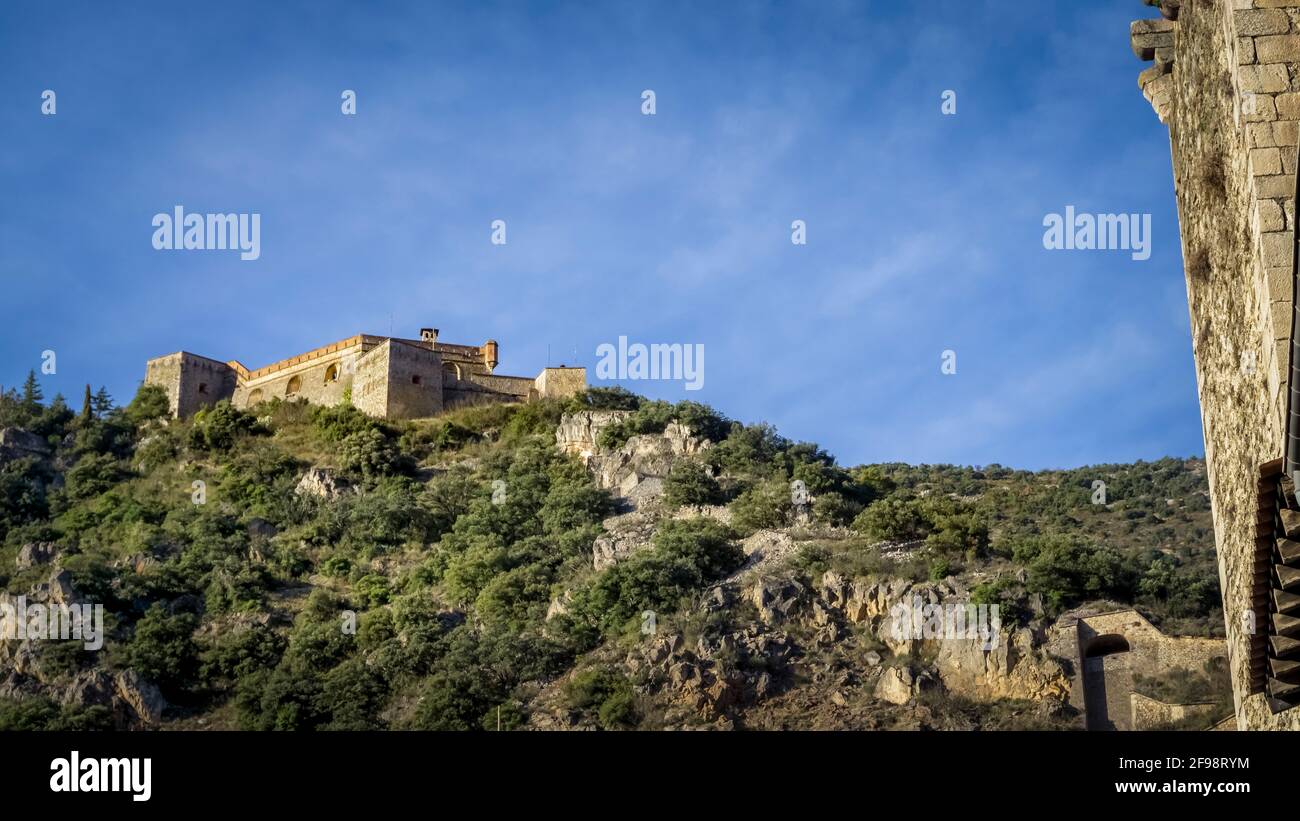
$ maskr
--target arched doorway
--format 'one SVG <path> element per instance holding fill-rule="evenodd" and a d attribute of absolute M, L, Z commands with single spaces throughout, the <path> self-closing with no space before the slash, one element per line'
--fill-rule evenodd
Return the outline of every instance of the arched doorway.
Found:
<path fill-rule="evenodd" d="M 1083 678 L 1086 728 L 1090 731 L 1126 729 L 1129 724 L 1129 717 L 1124 710 L 1131 688 L 1126 661 L 1122 654 L 1128 653 L 1131 648 L 1126 638 L 1119 634 L 1103 634 L 1090 639 L 1082 648 Z"/>

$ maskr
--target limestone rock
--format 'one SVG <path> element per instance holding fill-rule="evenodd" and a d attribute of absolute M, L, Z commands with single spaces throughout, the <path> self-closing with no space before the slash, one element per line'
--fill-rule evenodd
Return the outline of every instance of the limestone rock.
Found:
<path fill-rule="evenodd" d="M 58 556 L 60 552 L 59 546 L 53 543 L 43 542 L 23 544 L 16 558 L 17 569 L 26 569 L 38 564 L 47 564 L 53 562 Z"/>
<path fill-rule="evenodd" d="M 11 427 L 0 429 L 0 463 L 27 457 L 34 457 L 40 459 L 47 459 L 51 454 L 49 444 L 41 437 L 18 428 Z"/>
<path fill-rule="evenodd" d="M 299 495 L 309 495 L 328 500 L 332 500 L 354 490 L 347 481 L 337 476 L 332 469 L 312 467 L 308 469 L 299 482 L 295 489 L 295 493 Z"/>

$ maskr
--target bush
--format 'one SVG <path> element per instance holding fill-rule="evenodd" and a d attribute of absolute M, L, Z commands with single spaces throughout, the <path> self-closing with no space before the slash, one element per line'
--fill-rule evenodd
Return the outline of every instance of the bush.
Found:
<path fill-rule="evenodd" d="M 340 466 L 345 471 L 371 479 L 397 472 L 400 466 L 398 450 L 383 432 L 374 427 L 348 434 L 344 437 L 339 447 L 338 455 Z"/>
<path fill-rule="evenodd" d="M 783 527 L 789 523 L 793 510 L 790 483 L 782 479 L 773 479 L 759 484 L 742 493 L 730 506 L 733 526 L 742 534 L 749 534 L 758 530 Z"/>
<path fill-rule="evenodd" d="M 674 507 L 685 505 L 711 505 L 721 503 L 723 494 L 719 485 L 706 466 L 697 460 L 677 460 L 664 481 L 664 497 L 667 504 Z"/>
<path fill-rule="evenodd" d="M 194 417 L 190 435 L 190 446 L 195 449 L 217 452 L 229 452 L 240 437 L 254 432 L 257 428 L 255 417 L 233 407 L 228 400 L 222 400 L 211 407 L 198 411 Z"/>
<path fill-rule="evenodd" d="M 125 651 L 125 664 L 145 678 L 156 683 L 166 697 L 173 700 L 193 683 L 194 676 L 198 669 L 199 649 L 192 637 L 198 623 L 197 617 L 189 613 L 168 614 L 163 605 L 155 603 L 135 625 L 134 634 Z"/>
<path fill-rule="evenodd" d="M 852 527 L 870 537 L 882 541 L 900 542 L 915 541 L 926 537 L 930 531 L 930 527 L 923 512 L 921 504 L 915 500 L 885 499 L 870 505 L 854 521 Z"/>
<path fill-rule="evenodd" d="M 634 727 L 638 719 L 635 696 L 629 681 L 617 671 L 598 668 L 592 668 L 574 674 L 566 685 L 565 691 L 566 701 L 570 709 L 595 715 L 600 726 L 608 730 Z"/>

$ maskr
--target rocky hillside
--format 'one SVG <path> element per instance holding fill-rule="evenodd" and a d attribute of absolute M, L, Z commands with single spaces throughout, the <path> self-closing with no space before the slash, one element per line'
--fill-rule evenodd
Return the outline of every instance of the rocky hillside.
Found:
<path fill-rule="evenodd" d="M 0 603 L 103 604 L 104 647 L 92 650 L 75 641 L 15 640 L 0 643 L 0 728 L 191 727 L 271 729 L 762 728 L 1076 728 L 1067 660 L 1054 654 L 1061 616 L 1074 607 L 1133 604 L 1167 633 L 1214 635 L 1222 631 L 1203 464 L 1193 459 L 1032 474 L 1003 468 L 884 465 L 843 468 L 816 445 L 786 441 L 767 425 L 740 425 L 697 403 L 653 403 L 619 390 L 596 390 L 569 402 L 475 408 L 416 423 L 383 423 L 345 407 L 325 409 L 273 401 L 245 414 L 223 404 L 184 421 L 168 420 L 161 395 L 147 387 L 125 409 L 90 394 L 80 415 L 57 399 L 45 405 L 33 379 L 24 393 L 0 395 Z M 998 606 L 1002 627 L 997 644 L 899 635 L 891 610 L 917 602 Z"/>

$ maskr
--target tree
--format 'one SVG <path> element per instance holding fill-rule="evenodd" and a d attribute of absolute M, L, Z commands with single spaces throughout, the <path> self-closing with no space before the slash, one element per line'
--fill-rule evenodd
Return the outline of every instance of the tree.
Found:
<path fill-rule="evenodd" d="M 131 423 L 137 426 L 149 420 L 167 416 L 170 412 L 170 400 L 164 389 L 156 385 L 145 384 L 140 387 L 136 395 L 126 409 L 126 414 Z"/>
<path fill-rule="evenodd" d="M 40 404 L 44 398 L 43 393 L 37 380 L 34 370 L 30 370 L 23 385 L 22 400 L 23 409 L 31 416 L 40 411 Z"/>
<path fill-rule="evenodd" d="M 94 414 L 97 418 L 102 418 L 114 408 L 114 403 L 105 386 L 101 386 L 92 399 L 92 407 Z"/>
<path fill-rule="evenodd" d="M 78 419 L 80 425 L 84 427 L 90 423 L 93 417 L 91 386 L 87 383 L 85 386 L 83 401 L 83 406 Z"/>

